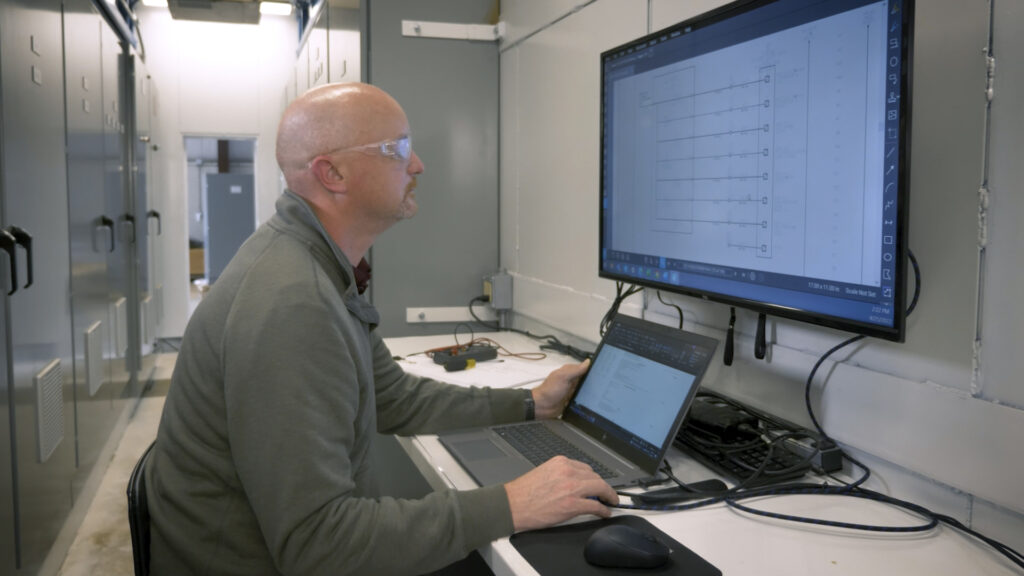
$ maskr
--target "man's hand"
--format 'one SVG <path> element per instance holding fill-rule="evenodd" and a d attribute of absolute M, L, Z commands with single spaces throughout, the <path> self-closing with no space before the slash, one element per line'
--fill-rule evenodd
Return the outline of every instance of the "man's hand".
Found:
<path fill-rule="evenodd" d="M 535 418 L 540 419 L 547 419 L 556 418 L 560 415 L 578 383 L 590 366 L 590 359 L 578 364 L 564 365 L 550 373 L 543 383 L 531 391 L 535 404 Z"/>
<path fill-rule="evenodd" d="M 506 484 L 505 487 L 509 500 L 514 528 L 517 532 L 548 527 L 584 514 L 590 514 L 606 518 L 610 516 L 610 510 L 605 504 L 618 505 L 619 499 L 615 491 L 586 464 L 561 456 L 557 456 L 526 474 Z"/>

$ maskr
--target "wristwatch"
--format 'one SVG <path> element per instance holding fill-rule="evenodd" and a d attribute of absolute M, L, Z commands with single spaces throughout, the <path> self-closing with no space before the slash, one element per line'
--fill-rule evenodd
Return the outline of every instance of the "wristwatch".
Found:
<path fill-rule="evenodd" d="M 535 402 L 533 398 L 532 393 L 531 393 L 524 397 L 525 420 L 530 421 L 535 419 Z"/>

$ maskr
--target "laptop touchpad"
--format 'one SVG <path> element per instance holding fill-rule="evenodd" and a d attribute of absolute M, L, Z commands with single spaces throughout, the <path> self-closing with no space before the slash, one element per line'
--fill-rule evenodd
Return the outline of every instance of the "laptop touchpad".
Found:
<path fill-rule="evenodd" d="M 503 451 L 489 439 L 470 440 L 453 443 L 453 447 L 469 461 L 493 459 L 498 458 L 504 458 L 508 455 Z"/>

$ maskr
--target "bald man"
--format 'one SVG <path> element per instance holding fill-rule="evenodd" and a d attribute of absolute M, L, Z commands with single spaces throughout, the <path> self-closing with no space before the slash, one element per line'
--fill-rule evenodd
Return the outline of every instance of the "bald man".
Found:
<path fill-rule="evenodd" d="M 604 503 L 618 503 L 617 494 L 584 464 L 558 457 L 507 485 L 435 492 L 418 501 L 381 497 L 371 447 L 377 431 L 404 435 L 558 415 L 587 364 L 559 367 L 534 391 L 454 387 L 403 373 L 375 330 L 380 317 L 359 292 L 353 264 L 361 261 L 376 237 L 397 222 L 416 214 L 415 179 L 425 168 L 411 146 L 409 122 L 399 104 L 380 89 L 365 84 L 337 84 L 314 89 L 294 101 L 284 113 L 278 130 L 277 159 L 289 188 L 276 202 L 276 212 L 241 248 L 194 313 L 184 335 L 152 456 L 145 472 L 152 528 L 151 565 L 153 575 L 413 575 L 443 568 L 486 543 L 517 531 L 549 526 L 582 514 L 609 515 Z"/>

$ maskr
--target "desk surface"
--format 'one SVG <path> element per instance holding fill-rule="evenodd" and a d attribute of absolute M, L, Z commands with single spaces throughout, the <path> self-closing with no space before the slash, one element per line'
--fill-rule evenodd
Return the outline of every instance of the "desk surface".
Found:
<path fill-rule="evenodd" d="M 615 509 L 614 514 L 639 514 L 730 576 L 747 574 L 791 576 L 920 574 L 925 575 L 1000 575 L 1020 573 L 1013 564 L 987 546 L 947 526 L 916 534 L 871 533 L 782 521 L 746 514 L 721 503 L 703 508 L 679 512 L 643 512 Z M 898 526 L 919 524 L 921 519 L 894 507 L 862 499 L 814 495 L 769 497 L 743 502 L 748 505 L 775 512 L 857 523 Z M 475 489 L 476 484 L 432 434 L 398 440 L 434 489 Z M 479 551 L 497 576 L 538 574 L 504 538 Z M 451 336 L 398 338 L 385 341 L 393 353 L 404 356 L 430 348 L 454 343 Z M 676 475 L 685 482 L 699 481 L 716 475 L 674 448 L 668 456 Z M 537 351 L 537 342 L 516 333 L 485 334 L 515 352 Z M 459 374 L 457 384 L 467 384 L 468 375 L 480 378 L 472 384 L 487 385 L 488 372 L 480 367 Z M 530 387 L 542 381 L 535 370 L 524 369 L 514 385 Z M 547 358 L 536 363 L 549 370 L 573 360 L 550 353 Z M 418 368 L 407 363 L 407 370 L 418 373 Z"/>

